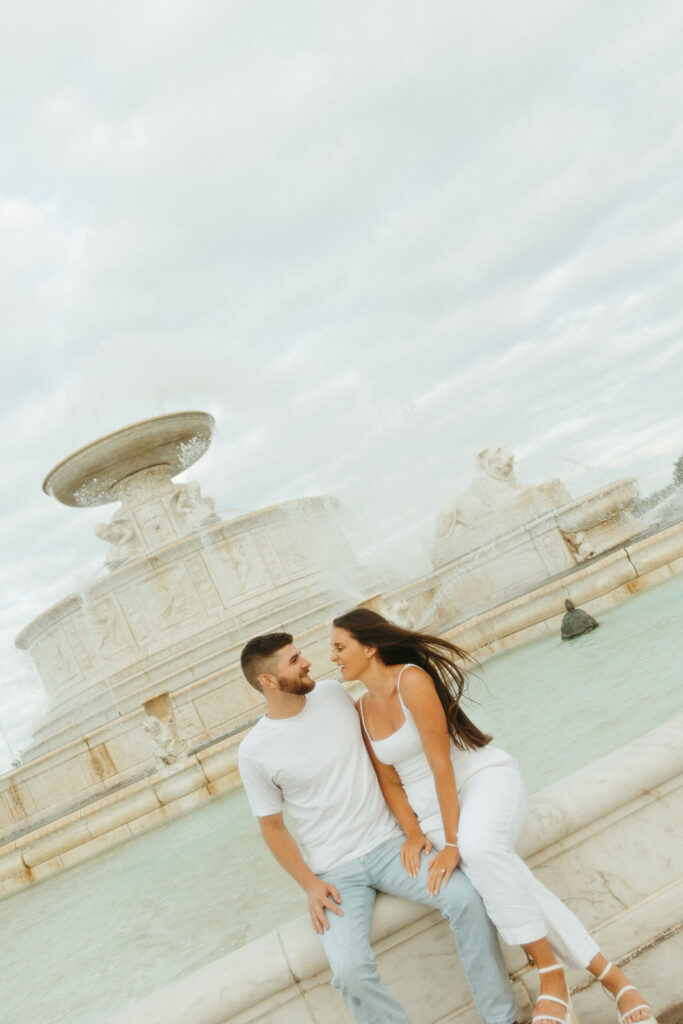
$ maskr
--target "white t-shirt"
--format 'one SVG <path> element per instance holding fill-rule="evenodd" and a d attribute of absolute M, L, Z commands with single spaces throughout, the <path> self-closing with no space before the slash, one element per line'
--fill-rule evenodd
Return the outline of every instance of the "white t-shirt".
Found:
<path fill-rule="evenodd" d="M 314 873 L 321 874 L 338 865 L 367 853 L 388 839 L 401 835 L 400 828 L 386 805 L 361 735 L 359 720 L 351 698 L 342 685 L 334 680 L 321 680 L 307 696 L 303 710 L 291 718 L 273 719 L 263 716 L 239 747 L 239 769 L 253 814 L 259 817 L 280 813 L 285 807 L 295 823 L 299 845 L 305 861 Z"/>

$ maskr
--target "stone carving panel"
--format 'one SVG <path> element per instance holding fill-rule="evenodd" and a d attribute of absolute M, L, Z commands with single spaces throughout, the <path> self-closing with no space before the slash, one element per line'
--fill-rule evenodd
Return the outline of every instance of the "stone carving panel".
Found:
<path fill-rule="evenodd" d="M 140 606 L 140 585 L 136 581 L 124 587 L 117 588 L 117 600 L 131 632 L 134 646 L 144 646 L 150 637 L 150 628 Z"/>
<path fill-rule="evenodd" d="M 229 607 L 232 601 L 248 593 L 256 592 L 272 585 L 264 562 L 252 536 L 248 532 L 234 537 L 223 537 L 220 543 L 213 545 L 207 549 L 204 556 L 209 571 L 225 606 Z"/>
<path fill-rule="evenodd" d="M 282 524 L 276 524 L 270 528 L 269 533 L 273 547 L 290 580 L 299 578 L 311 571 L 306 551 L 302 532 Z"/>
<path fill-rule="evenodd" d="M 82 675 L 77 660 L 69 643 L 61 628 L 58 627 L 38 638 L 30 650 L 39 673 L 46 685 L 55 684 L 61 686 L 73 681 Z"/>
<path fill-rule="evenodd" d="M 186 568 L 182 562 L 156 571 L 152 578 L 144 581 L 139 585 L 140 595 L 140 603 L 152 635 L 175 626 L 180 626 L 186 621 L 194 618 L 202 613 L 202 606 Z"/>
<path fill-rule="evenodd" d="M 207 613 L 212 614 L 219 614 L 224 610 L 219 594 L 203 559 L 201 553 L 198 552 L 186 558 L 184 562 L 187 571 Z"/>
<path fill-rule="evenodd" d="M 102 657 L 108 659 L 123 655 L 136 646 L 125 618 L 114 597 L 109 596 L 87 604 L 84 609 L 88 626 L 91 632 L 96 657 Z"/>
<path fill-rule="evenodd" d="M 65 636 L 77 660 L 81 670 L 84 675 L 93 670 L 95 666 L 92 645 L 92 640 L 87 625 L 84 606 L 82 615 L 64 619 L 62 626 Z"/>
<path fill-rule="evenodd" d="M 549 575 L 553 575 L 572 567 L 575 563 L 559 530 L 555 527 L 554 522 L 545 524 L 545 529 L 530 530 L 530 535 L 534 546 L 542 560 Z"/>
<path fill-rule="evenodd" d="M 177 538 L 177 534 L 174 530 L 163 502 L 160 498 L 148 502 L 136 509 L 136 519 L 140 530 L 143 536 L 147 550 L 154 550 L 173 542 Z"/>
<path fill-rule="evenodd" d="M 265 529 L 254 530 L 254 536 L 257 546 L 271 579 L 276 585 L 283 584 L 288 582 L 288 575 L 284 568 L 276 550 L 269 532 Z"/>

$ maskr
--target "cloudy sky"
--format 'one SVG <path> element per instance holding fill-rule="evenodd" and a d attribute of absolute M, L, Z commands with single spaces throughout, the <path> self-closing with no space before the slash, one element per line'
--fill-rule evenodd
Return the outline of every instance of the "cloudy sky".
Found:
<path fill-rule="evenodd" d="M 576 497 L 621 476 L 637 476 L 643 494 L 666 484 L 683 445 L 681 382 L 683 358 L 683 8 L 679 2 L 504 0 L 347 0 L 343 3 L 203 0 L 73 0 L 53 5 L 28 1 L 4 6 L 0 43 L 0 223 L 3 475 L 0 538 L 0 724 L 13 751 L 25 744 L 42 705 L 41 688 L 12 647 L 15 634 L 36 614 L 97 575 L 106 550 L 92 530 L 112 509 L 67 509 L 40 491 L 45 473 L 78 446 L 139 419 L 181 409 L 204 408 L 216 417 L 215 445 L 191 473 L 222 510 L 247 509 L 306 494 L 335 493 L 343 499 L 354 544 L 364 556 L 420 569 L 436 510 L 469 481 L 476 451 L 489 442 L 506 443 L 516 455 L 517 476 L 528 483 L 559 475 Z M 9 764 L 0 733 L 0 767 Z"/>

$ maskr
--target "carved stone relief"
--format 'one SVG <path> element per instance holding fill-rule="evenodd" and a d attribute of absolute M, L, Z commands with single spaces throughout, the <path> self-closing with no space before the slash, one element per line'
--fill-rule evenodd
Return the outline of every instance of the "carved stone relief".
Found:
<path fill-rule="evenodd" d="M 202 612 L 202 606 L 183 564 L 179 563 L 159 570 L 149 579 L 140 584 L 140 604 L 143 609 L 152 634 L 181 624 L 185 621 L 194 617 Z"/>
<path fill-rule="evenodd" d="M 110 569 L 114 569 L 143 553 L 145 549 L 144 542 L 137 530 L 136 525 L 132 517 L 119 509 L 108 523 L 97 524 L 94 531 L 97 537 L 110 544 L 109 550 L 105 559 L 105 565 Z"/>
<path fill-rule="evenodd" d="M 190 481 L 176 486 L 169 500 L 169 508 L 176 522 L 180 535 L 191 533 L 205 526 L 220 522 L 215 510 L 215 503 L 210 497 L 202 498 L 199 484 L 194 481 Z"/>
<path fill-rule="evenodd" d="M 176 733 L 172 718 L 165 722 L 154 716 L 148 715 L 143 719 L 142 728 L 147 737 L 158 769 L 174 765 L 183 756 L 185 745 Z"/>
<path fill-rule="evenodd" d="M 140 530 L 143 535 L 147 551 L 151 551 L 170 543 L 177 539 L 177 534 L 169 518 L 163 501 L 159 498 L 148 502 L 136 509 L 136 519 Z"/>
<path fill-rule="evenodd" d="M 290 579 L 295 579 L 307 573 L 310 569 L 309 563 L 305 549 L 303 535 L 298 531 L 280 524 L 275 524 L 269 531 L 273 547 L 277 554 Z"/>
<path fill-rule="evenodd" d="M 107 658 L 113 657 L 126 652 L 132 645 L 132 637 L 124 616 L 113 597 L 107 597 L 87 605 L 85 610 L 88 623 L 92 631 L 96 653 Z"/>
<path fill-rule="evenodd" d="M 245 533 L 235 537 L 224 537 L 222 543 L 213 545 L 206 552 L 205 556 L 208 568 L 215 582 L 224 604 L 228 606 L 230 601 L 245 594 L 257 591 L 271 584 L 270 578 L 252 535 Z"/>
<path fill-rule="evenodd" d="M 66 638 L 60 628 L 51 631 L 38 639 L 30 650 L 39 673 L 45 683 L 62 685 L 72 681 L 81 675 L 77 661 Z"/>

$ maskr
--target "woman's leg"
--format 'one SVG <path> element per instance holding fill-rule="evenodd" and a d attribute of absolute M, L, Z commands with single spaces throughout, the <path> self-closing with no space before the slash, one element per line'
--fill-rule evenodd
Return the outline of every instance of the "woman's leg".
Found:
<path fill-rule="evenodd" d="M 551 1024 L 558 1018 L 563 1019 L 567 1013 L 569 1002 L 569 990 L 562 966 L 557 961 L 547 937 L 534 942 L 523 944 L 524 950 L 539 970 L 539 995 L 533 1013 L 533 1024 L 542 1024 L 546 1021 Z"/>
<path fill-rule="evenodd" d="M 520 944 L 539 968 L 557 965 L 556 954 L 564 962 L 575 968 L 586 968 L 597 978 L 608 963 L 583 925 L 561 900 L 536 878 L 515 850 L 526 816 L 526 793 L 516 765 L 483 768 L 466 782 L 460 794 L 461 813 L 458 834 L 462 868 L 481 895 L 490 917 L 507 944 Z M 567 989 L 563 971 L 543 972 L 535 1016 L 562 1016 L 562 1007 L 541 997 L 547 994 L 566 1001 Z M 620 999 L 618 1005 L 628 1024 L 635 1024 L 651 1016 L 649 1009 L 632 1010 L 645 1002 L 637 990 L 629 990 Z M 630 983 L 627 977 L 613 965 L 601 982 L 614 996 Z"/>
<path fill-rule="evenodd" d="M 562 902 L 536 879 L 515 850 L 526 815 L 527 802 L 525 790 L 516 765 L 485 768 L 467 781 L 460 794 L 461 813 L 458 833 L 462 867 L 482 896 L 488 913 L 504 940 L 510 944 L 521 944 L 539 970 L 539 995 L 533 1014 L 535 1024 L 552 1024 L 567 1017 L 569 995 L 564 972 L 556 958 L 553 946 L 574 966 L 585 966 L 598 948 L 581 924 Z"/>
<path fill-rule="evenodd" d="M 526 946 L 544 939 L 548 940 L 553 951 L 563 961 L 576 968 L 586 967 L 599 950 L 595 942 L 575 915 L 536 878 L 515 850 L 526 817 L 526 793 L 516 765 L 501 765 L 483 769 L 467 780 L 460 793 L 461 808 L 458 839 L 463 869 L 480 893 L 490 917 L 507 943 Z"/>
<path fill-rule="evenodd" d="M 640 1021 L 653 1020 L 651 1011 L 645 1000 L 635 987 L 631 987 L 631 983 L 626 975 L 614 964 L 610 964 L 602 954 L 597 954 L 586 967 L 595 977 L 599 979 L 604 987 L 615 998 L 625 987 L 629 987 L 629 991 L 625 992 L 618 1001 L 618 1008 L 623 1017 L 626 1024 L 636 1024 Z"/>

